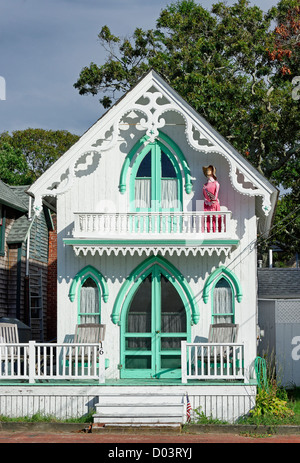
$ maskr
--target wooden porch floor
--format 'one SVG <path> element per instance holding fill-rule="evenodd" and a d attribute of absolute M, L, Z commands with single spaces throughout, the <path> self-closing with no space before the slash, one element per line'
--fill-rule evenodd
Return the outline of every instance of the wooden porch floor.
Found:
<path fill-rule="evenodd" d="M 183 384 L 180 378 L 172 379 L 152 379 L 133 378 L 129 379 L 109 379 L 100 384 L 97 380 L 36 380 L 35 384 L 30 384 L 25 380 L 0 380 L 0 386 L 30 385 L 31 386 L 71 386 L 69 387 L 78 386 L 99 386 L 103 387 L 120 386 L 178 386 L 184 387 L 189 386 L 219 386 L 217 385 L 223 386 L 227 384 L 234 385 L 253 386 L 257 385 L 257 381 L 253 379 L 246 383 L 242 380 L 188 380 L 188 384 Z"/>

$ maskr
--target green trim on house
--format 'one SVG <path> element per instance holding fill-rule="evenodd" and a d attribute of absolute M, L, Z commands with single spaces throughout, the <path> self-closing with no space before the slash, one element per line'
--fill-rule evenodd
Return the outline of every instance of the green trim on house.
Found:
<path fill-rule="evenodd" d="M 243 294 L 241 285 L 236 275 L 230 270 L 226 266 L 221 266 L 215 270 L 207 279 L 204 286 L 203 293 L 203 299 L 206 304 L 208 302 L 209 294 L 214 287 L 217 282 L 223 277 L 230 283 L 235 290 L 235 294 L 238 302 L 241 302 Z"/>
<path fill-rule="evenodd" d="M 121 342 L 120 361 L 120 372 L 121 378 L 130 378 L 181 377 L 181 370 L 180 366 L 181 356 L 181 348 L 163 348 L 162 344 L 163 340 L 178 339 L 191 340 L 191 312 L 190 308 L 191 302 L 191 294 L 187 290 L 182 283 L 183 278 L 175 268 L 168 262 L 164 259 L 151 258 L 146 260 L 135 269 L 122 287 L 116 300 L 114 308 L 115 312 L 111 319 L 118 320 L 121 328 L 120 337 Z M 161 290 L 161 277 L 163 276 L 173 285 L 179 296 L 184 306 L 186 317 L 186 327 L 184 332 L 162 331 L 161 322 L 162 299 Z M 127 332 L 127 315 L 133 299 L 138 289 L 142 283 L 148 276 L 151 276 L 151 328 L 149 332 Z M 149 344 L 147 348 L 137 349 L 128 348 L 127 344 L 132 338 L 139 339 L 143 342 L 149 339 Z M 134 361 L 135 367 L 130 366 L 132 361 Z"/>
<path fill-rule="evenodd" d="M 86 279 L 90 277 L 94 280 L 97 285 L 99 289 L 99 294 L 102 294 L 103 299 L 105 303 L 108 301 L 109 293 L 107 283 L 103 275 L 97 269 L 90 265 L 88 265 L 79 271 L 74 278 L 71 284 L 69 292 L 69 297 L 72 303 L 75 299 L 75 296 L 79 286 L 82 286 Z"/>
<path fill-rule="evenodd" d="M 162 148 L 168 149 L 168 146 L 175 152 L 177 157 L 181 164 L 184 173 L 185 181 L 185 190 L 187 194 L 191 194 L 192 190 L 191 172 L 187 161 L 184 155 L 180 149 L 174 141 L 163 132 L 159 131 L 159 138 L 164 141 L 168 145 L 166 145 L 158 140 L 157 141 Z M 133 159 L 139 149 L 148 141 L 149 137 L 144 135 L 133 147 L 125 158 L 121 171 L 119 185 L 119 189 L 122 195 L 126 192 L 127 182 L 126 182 L 128 170 Z"/>
<path fill-rule="evenodd" d="M 234 295 L 235 293 L 233 284 L 231 280 L 224 275 L 224 273 L 220 273 L 215 279 L 212 284 L 211 289 L 211 295 L 212 293 L 211 302 L 211 316 L 212 324 L 217 323 L 215 319 L 215 317 L 217 318 L 223 316 L 227 317 L 231 316 L 231 323 L 235 323 L 235 300 Z M 231 312 L 221 313 L 215 313 L 214 303 L 214 299 L 213 294 L 216 286 L 218 282 L 223 279 L 226 280 L 231 290 L 232 297 Z"/>
<path fill-rule="evenodd" d="M 158 212 L 167 210 L 168 211 L 175 211 L 177 212 L 182 210 L 182 205 L 183 201 L 182 194 L 182 177 L 180 167 L 177 160 L 169 149 L 158 140 L 153 143 L 150 143 L 145 146 L 139 154 L 132 168 L 130 177 L 129 198 L 131 211 L 137 211 Z M 175 171 L 177 180 L 177 189 L 178 193 L 177 198 L 177 207 L 170 209 L 163 209 L 161 206 L 161 182 L 162 178 L 161 157 L 163 151 L 169 159 Z M 135 203 L 135 181 L 140 178 L 137 175 L 139 168 L 144 159 L 147 155 L 151 155 L 151 176 L 146 178 L 151 182 L 151 208 L 136 208 Z"/>
<path fill-rule="evenodd" d="M 163 270 L 169 274 L 172 279 L 172 283 L 176 282 L 180 286 L 184 296 L 188 302 L 193 321 L 196 325 L 200 318 L 199 308 L 188 283 L 184 276 L 169 262 L 164 258 L 160 256 L 150 256 L 140 264 L 132 271 L 123 284 L 119 292 L 115 301 L 111 317 L 114 324 L 120 324 L 121 319 L 121 315 L 127 295 L 135 283 L 140 277 L 140 280 L 145 273 L 155 265 L 160 266 Z"/>
<path fill-rule="evenodd" d="M 158 240 L 151 239 L 147 240 L 143 239 L 139 240 L 140 239 L 118 239 L 114 240 L 100 239 L 88 239 L 64 238 L 63 240 L 64 244 L 73 246 L 78 245 L 89 245 L 93 246 L 98 245 L 105 245 L 103 246 L 112 245 L 135 246 L 147 246 L 151 245 L 186 246 L 216 246 L 220 245 L 229 246 L 234 246 L 239 244 L 239 240 L 230 240 L 226 239 L 222 240 L 201 240 L 197 239 L 193 240 L 177 239 L 172 239 L 171 233 L 169 239 L 156 239 Z"/>
<path fill-rule="evenodd" d="M 54 379 L 40 380 L 38 382 L 30 384 L 30 388 L 50 387 L 55 391 L 55 387 L 66 386 L 71 386 L 75 388 L 86 386 L 108 387 L 115 386 L 115 387 L 122 386 L 172 386 L 179 386 L 182 388 L 183 385 L 181 377 L 175 378 L 163 378 L 132 378 L 110 379 L 106 379 L 104 384 L 99 385 L 99 380 L 52 380 Z M 258 384 L 256 379 L 250 379 L 245 383 L 243 379 L 239 380 L 205 380 L 201 381 L 197 380 L 189 380 L 187 385 L 192 386 L 206 387 L 209 386 L 216 386 L 220 387 L 220 391 L 225 386 L 239 386 L 243 388 L 247 386 L 257 386 Z M 17 379 L 5 380 L 0 379 L 0 386 L 20 388 L 20 385 L 25 387 L 29 386 L 22 380 Z"/>
<path fill-rule="evenodd" d="M 176 154 L 178 158 L 179 159 L 183 169 L 185 178 L 185 190 L 188 195 L 192 192 L 192 187 L 191 174 L 189 166 L 186 158 L 181 150 L 178 146 L 169 136 L 164 133 L 160 131 L 159 132 L 159 136 L 163 141 L 169 145 Z"/>
<path fill-rule="evenodd" d="M 141 146 L 144 145 L 149 138 L 148 136 L 144 136 L 135 144 L 126 157 L 121 170 L 119 185 L 119 189 L 122 195 L 126 192 L 126 180 L 128 169 L 132 160 L 132 159 Z"/>

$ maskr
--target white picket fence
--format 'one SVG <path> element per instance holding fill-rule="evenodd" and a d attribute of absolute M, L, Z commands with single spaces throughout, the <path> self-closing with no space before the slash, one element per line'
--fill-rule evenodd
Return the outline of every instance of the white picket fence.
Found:
<path fill-rule="evenodd" d="M 244 355 L 244 345 L 239 343 L 189 343 L 183 340 L 181 343 L 181 357 L 182 383 L 187 383 L 188 380 L 214 380 L 232 379 L 245 380 Z"/>
<path fill-rule="evenodd" d="M 20 343 L 0 344 L 0 380 L 25 380 L 32 384 L 39 380 L 98 380 L 100 384 L 105 382 L 105 363 L 103 345 L 98 343 L 91 344 L 61 343 L 38 343 L 34 341 L 29 341 L 29 343 Z"/>

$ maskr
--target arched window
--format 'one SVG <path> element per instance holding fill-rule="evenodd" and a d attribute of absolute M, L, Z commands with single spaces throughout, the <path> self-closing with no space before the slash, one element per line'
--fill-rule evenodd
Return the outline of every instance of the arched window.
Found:
<path fill-rule="evenodd" d="M 137 211 L 149 211 L 153 212 L 166 211 L 180 211 L 182 208 L 182 178 L 179 166 L 176 159 L 170 150 L 160 142 L 156 141 L 147 145 L 138 155 L 132 170 L 131 185 L 131 209 Z"/>
<path fill-rule="evenodd" d="M 70 286 L 69 297 L 71 302 L 77 301 L 78 324 L 89 323 L 101 323 L 101 296 L 106 304 L 109 296 L 107 283 L 103 275 L 96 269 L 89 265 L 79 271 L 75 276 Z"/>
<path fill-rule="evenodd" d="M 171 182 L 161 182 L 166 184 L 161 188 L 165 188 L 168 183 L 168 187 L 175 184 L 174 169 L 178 180 L 180 180 L 180 189 L 182 189 L 182 184 L 181 171 L 185 181 L 185 190 L 188 195 L 192 192 L 192 185 L 190 169 L 184 154 L 173 140 L 163 132 L 159 131 L 159 139 L 152 144 L 148 144 L 148 136 L 142 137 L 133 147 L 125 158 L 120 174 L 119 189 L 122 195 L 126 192 L 128 179 L 127 176 L 130 166 L 135 171 L 133 178 L 144 179 L 144 187 L 147 188 L 145 179 L 151 180 L 154 174 L 161 165 L 161 170 L 160 177 L 164 180 L 174 180 Z M 131 187 L 130 200 L 134 205 L 135 191 L 135 182 L 131 179 Z M 161 160 L 159 158 L 161 149 L 167 156 L 162 155 Z M 143 163 L 144 156 L 150 152 L 152 152 Z M 152 185 L 150 180 L 147 191 L 150 191 Z M 158 155 L 151 156 L 157 147 L 157 151 Z M 181 192 L 177 191 L 178 197 L 181 201 Z M 155 191 L 152 189 L 151 194 Z M 166 208 L 170 208 L 169 204 Z M 137 175 L 137 168 L 139 171 Z"/>
<path fill-rule="evenodd" d="M 234 323 L 234 301 L 233 290 L 231 285 L 228 280 L 223 277 L 218 280 L 213 289 L 212 317 L 213 323 Z"/>
<path fill-rule="evenodd" d="M 100 304 L 100 295 L 98 287 L 96 283 L 93 279 L 89 277 L 83 283 L 80 288 L 80 292 L 78 312 L 78 324 L 89 323 L 101 323 Z"/>

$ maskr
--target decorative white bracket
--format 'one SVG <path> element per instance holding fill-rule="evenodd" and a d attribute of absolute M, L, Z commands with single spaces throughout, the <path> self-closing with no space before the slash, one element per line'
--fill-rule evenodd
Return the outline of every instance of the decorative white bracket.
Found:
<path fill-rule="evenodd" d="M 198 152 L 211 153 L 217 153 L 226 158 L 230 167 L 230 178 L 233 188 L 241 194 L 251 196 L 261 196 L 263 200 L 262 204 L 264 215 L 268 215 L 271 209 L 271 193 L 262 187 L 250 173 L 251 181 L 248 177 L 246 171 L 238 158 L 228 146 L 213 133 L 189 107 L 174 97 L 167 88 L 152 80 L 147 91 L 137 93 L 134 104 L 130 98 L 128 104 L 122 104 L 122 110 L 116 111 L 110 122 L 104 127 L 102 136 L 97 131 L 91 138 L 89 142 L 84 145 L 85 151 L 80 153 L 72 161 L 61 177 L 57 182 L 50 185 L 35 197 L 34 208 L 37 215 L 42 209 L 42 197 L 47 196 L 56 196 L 64 193 L 70 189 L 75 179 L 80 159 L 84 159 L 83 166 L 93 162 L 95 155 L 100 159 L 102 153 L 114 147 L 120 138 L 121 122 L 125 115 L 141 113 L 138 124 L 140 130 L 145 130 L 148 137 L 147 143 L 153 142 L 159 135 L 159 130 L 165 126 L 166 120 L 162 117 L 164 113 L 171 111 L 179 113 L 185 122 L 185 133 L 188 144 Z M 238 181 L 238 176 L 242 173 L 249 186 L 247 187 Z"/>

